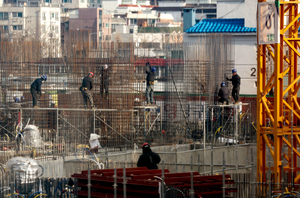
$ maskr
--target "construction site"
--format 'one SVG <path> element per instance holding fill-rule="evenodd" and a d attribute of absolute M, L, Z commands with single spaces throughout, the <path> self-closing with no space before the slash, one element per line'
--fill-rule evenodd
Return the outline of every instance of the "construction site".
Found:
<path fill-rule="evenodd" d="M 293 1 L 278 1 L 279 5 L 280 34 L 279 43 L 257 43 L 257 89 L 259 94 L 255 98 L 242 96 L 239 103 L 234 104 L 231 97 L 228 106 L 218 103 L 218 91 L 222 82 L 231 90 L 231 82 L 226 79 L 231 77 L 235 62 L 234 36 L 230 34 L 204 34 L 192 43 L 180 42 L 165 42 L 155 47 L 136 43 L 104 42 L 96 49 L 99 44 L 86 41 L 83 31 L 73 31 L 71 39 L 58 46 L 56 42 L 32 41 L 17 40 L 13 42 L 1 40 L 0 49 L 0 197 L 126 197 L 130 198 L 147 197 L 225 198 L 299 197 L 299 168 L 298 163 L 300 155 L 297 147 L 300 143 L 298 123 L 300 118 L 297 93 L 300 87 L 297 65 L 299 20 L 298 5 Z M 145 167 L 137 167 L 138 158 L 142 153 L 142 146 L 147 141 L 152 150 L 160 156 L 161 160 L 156 170 L 150 170 Z M 146 96 L 146 62 L 157 69 L 154 85 L 154 105 L 147 105 Z M 91 91 L 95 107 L 86 106 L 80 89 L 83 78 L 93 71 L 93 87 Z M 33 108 L 32 97 L 30 88 L 34 80 L 44 75 L 48 78 L 42 85 L 42 92 L 37 104 L 38 108 Z M 103 81 L 103 68 L 107 66 L 108 81 Z M 282 76 L 288 76 L 288 85 L 284 85 Z M 287 25 L 282 21 L 286 17 Z"/>

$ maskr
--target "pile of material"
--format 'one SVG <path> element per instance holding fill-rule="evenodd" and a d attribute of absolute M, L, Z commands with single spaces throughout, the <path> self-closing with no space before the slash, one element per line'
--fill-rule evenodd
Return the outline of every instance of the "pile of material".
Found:
<path fill-rule="evenodd" d="M 160 197 L 162 170 L 149 170 L 143 167 L 144 168 L 126 168 L 126 193 L 128 198 L 150 198 Z M 222 197 L 222 188 L 223 184 L 222 175 L 202 176 L 197 172 L 193 172 L 193 186 L 195 193 L 195 197 L 209 198 L 212 197 Z M 189 197 L 189 191 L 191 188 L 191 173 L 170 173 L 166 168 L 164 171 L 165 193 L 166 197 Z M 114 197 L 114 169 L 106 169 L 104 170 L 91 170 L 91 197 Z M 78 179 L 78 186 L 80 189 L 78 193 L 78 197 L 88 197 L 88 171 L 82 171 L 82 174 L 73 174 L 72 177 Z M 123 169 L 117 169 L 117 197 L 123 197 Z M 237 192 L 237 188 L 229 188 L 228 184 L 234 184 L 234 181 L 227 175 L 225 175 L 226 193 L 227 196 L 233 192 Z M 174 196 L 170 196 L 172 192 Z"/>

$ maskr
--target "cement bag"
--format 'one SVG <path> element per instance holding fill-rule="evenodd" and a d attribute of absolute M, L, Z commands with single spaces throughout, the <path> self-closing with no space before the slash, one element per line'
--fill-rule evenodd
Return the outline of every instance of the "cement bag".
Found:
<path fill-rule="evenodd" d="M 96 134 L 90 134 L 90 141 L 89 139 L 90 144 L 90 148 L 92 149 L 97 148 L 101 148 L 101 147 L 100 143 L 98 139 L 100 138 L 100 136 Z"/>
<path fill-rule="evenodd" d="M 16 184 L 34 183 L 36 179 L 38 176 L 38 168 L 39 170 L 38 163 L 34 159 L 26 157 L 16 157 L 9 160 L 8 161 L 6 165 L 7 169 L 7 172 L 13 177 L 15 177 Z M 19 188 L 21 187 L 18 184 Z"/>
<path fill-rule="evenodd" d="M 23 134 L 24 136 L 26 146 L 32 147 L 34 148 L 41 147 L 42 145 L 42 139 L 40 135 L 38 127 L 34 125 L 28 125 L 24 130 Z"/>

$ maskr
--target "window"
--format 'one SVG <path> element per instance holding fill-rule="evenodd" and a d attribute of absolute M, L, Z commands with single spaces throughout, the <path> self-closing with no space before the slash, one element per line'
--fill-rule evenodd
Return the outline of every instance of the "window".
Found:
<path fill-rule="evenodd" d="M 105 27 L 108 28 L 108 24 L 107 22 Z"/>
<path fill-rule="evenodd" d="M 94 0 L 91 0 L 91 3 L 94 3 Z"/>
<path fill-rule="evenodd" d="M 97 3 L 100 4 L 102 2 L 99 0 L 97 0 Z M 100 14 L 100 11 L 99 12 Z M 101 12 L 102 14 L 102 11 Z"/>
<path fill-rule="evenodd" d="M 56 26 L 51 26 L 51 31 L 53 31 L 54 33 L 55 27 Z"/>
<path fill-rule="evenodd" d="M 137 24 L 137 19 L 130 19 L 130 24 L 135 25 Z"/>
<path fill-rule="evenodd" d="M 84 3 L 84 0 L 80 0 L 81 3 Z"/>
<path fill-rule="evenodd" d="M 0 30 L 4 33 L 8 33 L 8 26 L 0 26 Z"/>
<path fill-rule="evenodd" d="M 55 17 L 55 13 L 51 13 L 50 15 L 53 20 Z"/>
<path fill-rule="evenodd" d="M 22 18 L 22 12 L 12 12 L 12 17 L 17 18 L 18 17 Z"/>
<path fill-rule="evenodd" d="M 22 30 L 22 28 L 23 30 L 22 25 L 15 25 L 14 27 L 13 25 L 13 30 Z"/>
<path fill-rule="evenodd" d="M 55 13 L 55 19 L 57 22 L 59 18 L 58 17 L 58 13 Z"/>
<path fill-rule="evenodd" d="M 87 0 L 87 3 L 89 3 L 89 0 Z"/>
<path fill-rule="evenodd" d="M 0 20 L 8 20 L 9 16 L 8 18 L 8 12 L 0 12 Z"/>
<path fill-rule="evenodd" d="M 45 22 L 46 18 L 46 13 L 44 12 L 43 11 L 42 16 L 42 17 Z"/>

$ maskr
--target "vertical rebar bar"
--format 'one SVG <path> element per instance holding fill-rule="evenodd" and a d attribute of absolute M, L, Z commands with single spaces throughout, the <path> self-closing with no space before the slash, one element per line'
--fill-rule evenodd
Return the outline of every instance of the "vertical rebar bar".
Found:
<path fill-rule="evenodd" d="M 269 163 L 268 170 L 268 197 L 271 197 L 271 184 L 272 180 L 271 175 L 271 163 L 270 161 L 269 161 L 268 165 Z"/>
<path fill-rule="evenodd" d="M 193 170 L 193 156 L 191 156 L 191 173 Z"/>
<path fill-rule="evenodd" d="M 200 173 L 200 154 L 198 154 L 198 173 Z"/>

